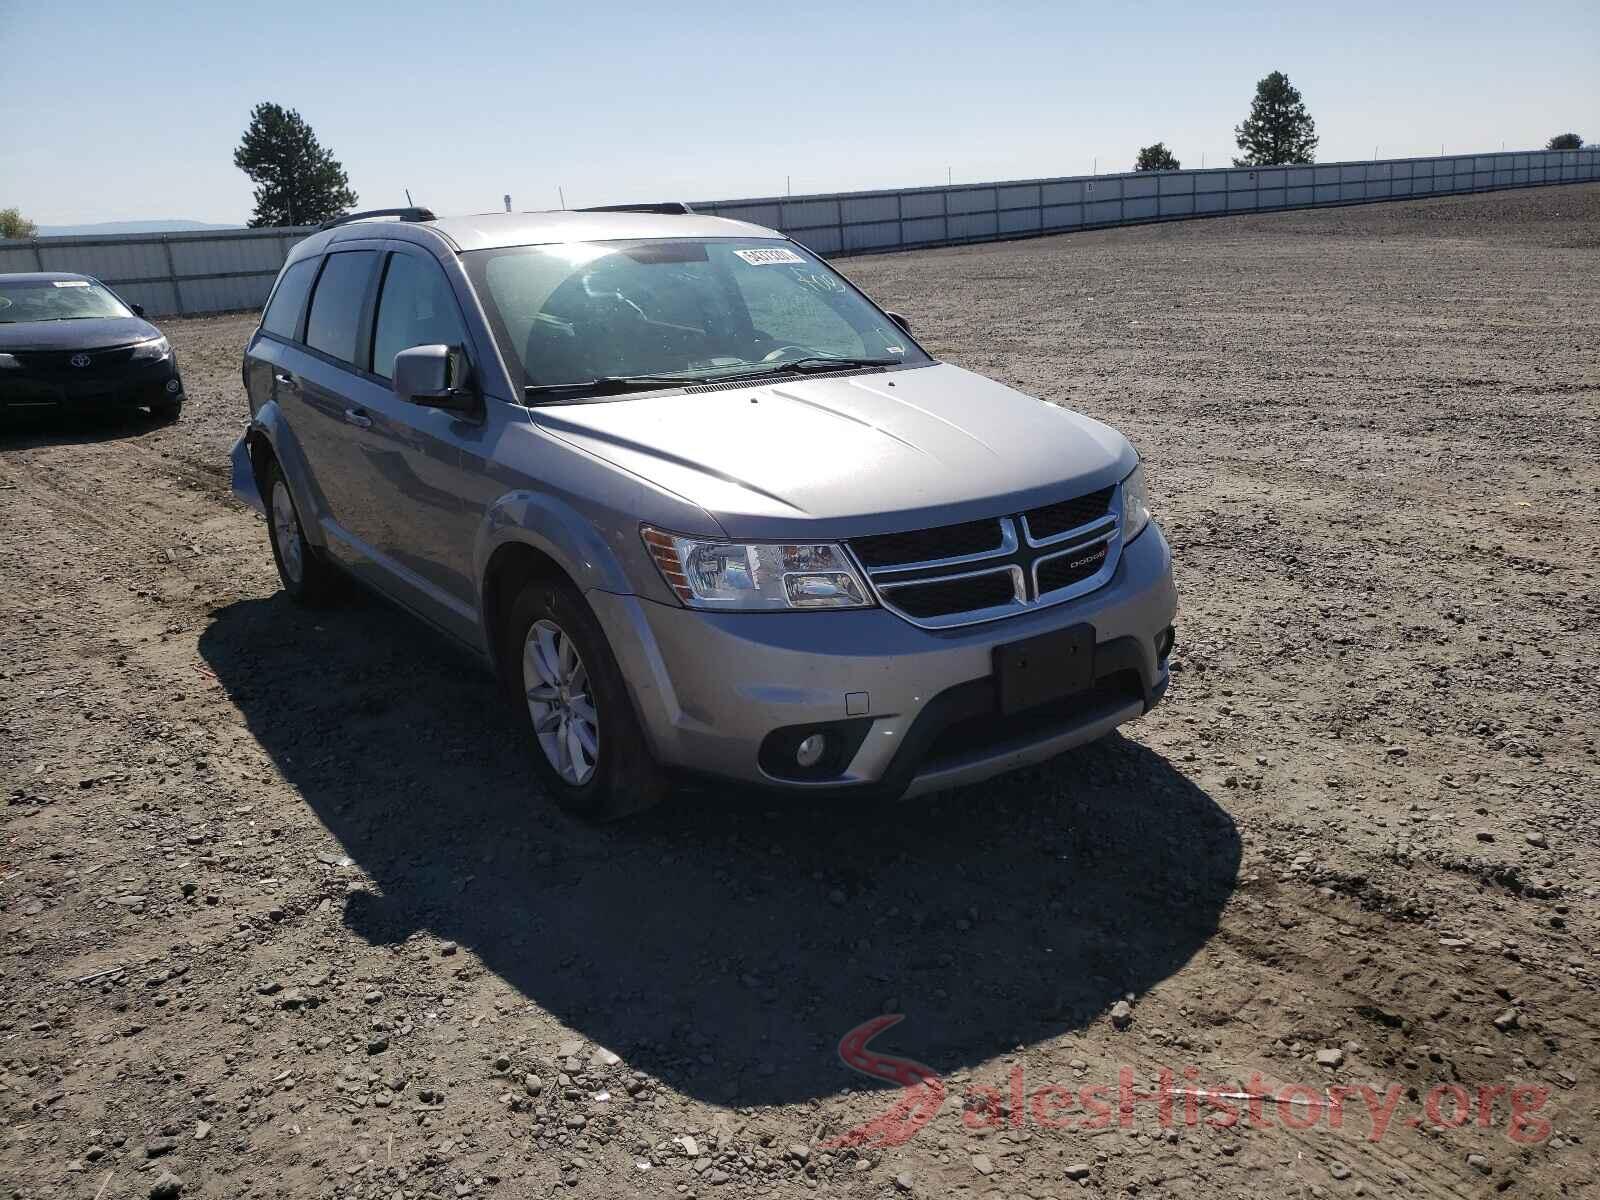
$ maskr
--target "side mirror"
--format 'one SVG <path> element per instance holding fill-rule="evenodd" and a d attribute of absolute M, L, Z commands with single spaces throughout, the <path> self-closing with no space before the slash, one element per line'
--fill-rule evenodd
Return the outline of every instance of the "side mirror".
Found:
<path fill-rule="evenodd" d="M 392 389 L 400 399 L 421 406 L 461 412 L 473 410 L 478 402 L 477 393 L 470 383 L 466 358 L 461 347 L 435 344 L 412 347 L 398 353 L 394 359 Z"/>
<path fill-rule="evenodd" d="M 903 315 L 896 312 L 890 311 L 886 313 L 894 323 L 907 333 L 911 333 L 911 326 L 909 320 Z"/>
<path fill-rule="evenodd" d="M 141 318 L 145 317 L 145 308 L 141 304 L 135 303 L 128 305 L 135 316 Z"/>

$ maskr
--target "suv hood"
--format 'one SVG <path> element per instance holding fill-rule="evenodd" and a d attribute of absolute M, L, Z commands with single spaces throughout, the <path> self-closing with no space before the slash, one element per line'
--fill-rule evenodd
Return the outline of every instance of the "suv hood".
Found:
<path fill-rule="evenodd" d="M 1136 465 L 1137 457 L 1125 437 L 1101 423 L 949 364 L 940 364 L 824 380 L 798 377 L 718 391 L 532 409 L 532 420 L 546 432 L 702 507 L 733 538 L 847 537 L 898 531 L 1010 513 L 1114 484 Z"/>
<path fill-rule="evenodd" d="M 0 323 L 0 351 L 27 350 L 84 350 L 123 346 L 159 336 L 159 331 L 145 320 L 134 317 L 120 318 L 102 318 L 6 323 Z"/>

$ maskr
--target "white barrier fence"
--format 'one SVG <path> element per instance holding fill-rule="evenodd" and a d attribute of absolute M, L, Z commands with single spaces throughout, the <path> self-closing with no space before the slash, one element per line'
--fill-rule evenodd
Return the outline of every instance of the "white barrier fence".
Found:
<path fill-rule="evenodd" d="M 823 255 L 890 251 L 1217 215 L 1330 206 L 1600 180 L 1600 148 L 1572 151 L 1534 151 L 1265 168 L 1229 168 L 1071 177 L 896 190 L 696 202 L 695 211 L 748 221 L 781 230 Z M 194 314 L 261 307 L 290 247 L 314 229 L 305 227 L 183 233 L 0 240 L 0 272 L 57 270 L 93 274 L 153 315 Z"/>
<path fill-rule="evenodd" d="M 1203 216 L 1360 203 L 1600 179 L 1600 148 L 1280 167 L 1150 172 L 801 197 L 775 197 L 694 204 L 695 210 L 781 229 L 820 254 L 843 254 L 926 247 Z"/>
<path fill-rule="evenodd" d="M 65 271 L 91 275 L 104 281 L 130 302 L 141 304 L 149 315 L 195 314 L 262 307 L 290 248 L 315 228 L 305 227 L 0 240 L 0 273 L 24 271 Z"/>

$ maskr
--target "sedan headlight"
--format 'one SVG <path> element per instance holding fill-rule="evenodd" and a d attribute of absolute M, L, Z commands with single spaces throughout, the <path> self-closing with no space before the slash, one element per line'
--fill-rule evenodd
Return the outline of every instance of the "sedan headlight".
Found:
<path fill-rule="evenodd" d="M 645 526 L 641 531 L 645 545 L 670 588 L 686 606 L 703 609 L 770 611 L 870 607 L 869 591 L 839 544 L 743 544 L 684 537 Z"/>
<path fill-rule="evenodd" d="M 1136 467 L 1121 483 L 1122 502 L 1122 537 L 1124 544 L 1133 540 L 1148 524 L 1150 520 L 1148 497 L 1142 465 Z"/>
<path fill-rule="evenodd" d="M 166 358 L 171 350 L 170 343 L 163 335 L 154 339 L 139 343 L 134 348 L 131 357 L 132 361 L 156 361 Z"/>
<path fill-rule="evenodd" d="M 0 353 L 0 369 L 20 369 L 21 365 L 14 355 L 7 353 Z"/>

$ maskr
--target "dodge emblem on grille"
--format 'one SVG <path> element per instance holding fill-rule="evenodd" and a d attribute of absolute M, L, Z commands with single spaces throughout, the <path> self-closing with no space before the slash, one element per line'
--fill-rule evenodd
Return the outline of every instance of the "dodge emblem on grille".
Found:
<path fill-rule="evenodd" d="M 76 368 L 84 368 L 90 365 L 91 359 L 89 355 L 85 353 L 77 353 L 72 355 L 69 361 L 72 366 Z"/>

